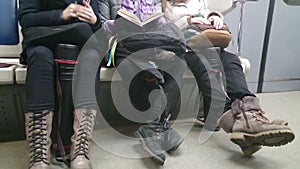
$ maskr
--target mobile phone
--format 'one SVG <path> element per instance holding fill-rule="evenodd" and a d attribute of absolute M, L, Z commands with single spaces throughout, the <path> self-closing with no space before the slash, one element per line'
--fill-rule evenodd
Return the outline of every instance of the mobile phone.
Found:
<path fill-rule="evenodd" d="M 74 2 L 76 3 L 84 6 L 84 3 L 83 2 L 84 0 L 77 0 Z M 85 0 L 88 4 L 90 3 L 90 0 Z"/>
<path fill-rule="evenodd" d="M 76 5 L 77 4 L 84 5 L 83 1 L 85 0 L 75 0 Z"/>

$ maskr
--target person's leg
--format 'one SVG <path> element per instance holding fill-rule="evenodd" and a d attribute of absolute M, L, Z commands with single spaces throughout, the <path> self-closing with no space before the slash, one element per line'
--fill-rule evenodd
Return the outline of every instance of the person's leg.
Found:
<path fill-rule="evenodd" d="M 26 138 L 28 143 L 30 159 L 29 168 L 35 168 L 48 169 L 50 161 L 50 152 L 51 140 L 50 136 L 52 128 L 52 119 L 53 113 L 55 109 L 55 91 L 54 84 L 55 80 L 54 57 L 53 52 L 44 46 L 37 46 L 26 49 L 28 59 L 27 62 L 28 66 L 27 70 L 26 87 L 27 113 L 25 113 L 25 120 Z"/>
<path fill-rule="evenodd" d="M 85 144 L 77 143 L 75 139 L 79 137 L 80 133 L 79 131 L 80 125 L 84 126 L 89 125 L 89 127 L 93 129 L 93 125 L 95 119 L 93 118 L 98 110 L 95 93 L 95 91 L 100 88 L 98 86 L 99 80 L 94 79 L 99 78 L 95 75 L 99 72 L 100 56 L 96 50 L 99 46 L 95 37 L 90 39 L 93 34 L 93 32 L 89 24 L 81 22 L 72 24 L 68 29 L 57 34 L 35 41 L 34 43 L 44 44 L 48 46 L 54 51 L 58 44 L 75 45 L 81 50 L 88 40 L 89 45 L 91 45 L 87 47 L 92 50 L 86 50 L 82 52 L 78 59 L 79 64 L 77 66 L 76 64 L 77 72 L 75 71 L 76 76 L 74 76 L 75 81 L 72 85 L 73 91 L 73 100 L 65 100 L 65 103 L 61 104 L 70 104 L 70 102 L 74 102 L 75 111 L 69 115 L 63 117 L 65 118 L 61 120 L 60 129 L 67 130 L 69 134 L 73 132 L 70 132 L 69 128 L 69 124 L 72 124 L 74 132 L 73 136 L 70 138 L 66 135 L 62 136 L 65 137 L 62 139 L 63 143 L 68 143 L 67 138 L 71 139 L 72 144 L 71 149 L 71 155 L 72 159 L 71 163 L 72 167 L 80 167 L 79 163 L 85 166 L 87 169 L 89 165 L 89 161 L 82 157 L 88 154 L 89 149 L 84 148 L 89 148 L 90 138 L 91 132 L 88 130 L 82 131 L 87 133 L 87 135 L 84 135 L 86 140 Z M 58 59 L 72 59 L 76 60 L 78 56 L 54 56 Z M 83 118 L 87 117 L 87 114 L 92 114 L 91 119 L 90 117 L 91 124 L 83 123 L 82 117 Z M 71 98 L 71 92 L 62 91 L 63 94 L 67 94 L 64 98 Z M 83 148 L 87 151 L 81 152 L 76 152 L 77 150 Z M 70 119 L 73 119 L 73 113 L 74 115 L 74 123 L 69 123 Z M 70 70 L 67 70 L 67 74 L 74 73 Z M 61 112 L 65 114 L 71 112 Z"/>
<path fill-rule="evenodd" d="M 147 66 L 147 60 L 140 61 L 142 60 L 138 59 L 138 61 L 133 58 L 136 56 L 132 56 L 130 59 L 122 57 L 117 57 L 116 60 L 117 70 L 122 77 L 124 86 L 128 93 L 130 98 L 130 102 L 127 101 L 127 104 L 122 107 L 124 112 L 130 110 L 137 109 L 135 118 L 136 121 L 143 124 L 135 133 L 145 148 L 145 152 L 146 151 L 156 160 L 161 164 L 163 164 L 166 158 L 162 149 L 163 138 L 158 130 L 155 130 L 157 125 L 159 122 L 159 118 L 163 111 L 166 100 L 165 99 L 165 95 L 162 88 L 159 83 L 161 81 L 151 72 L 155 70 L 148 69 L 144 71 L 140 66 L 142 65 Z M 131 107 L 133 104 L 133 109 L 128 107 Z M 134 112 L 127 112 L 132 114 Z M 147 67 L 151 69 L 151 66 Z M 114 104 L 120 104 L 119 102 Z"/>
<path fill-rule="evenodd" d="M 74 113 L 74 121 L 73 125 L 74 133 L 71 138 L 72 145 L 71 146 L 71 168 L 84 168 L 88 169 L 92 167 L 89 160 L 89 153 L 90 143 L 95 121 L 96 114 L 100 111 L 99 110 L 97 103 L 96 93 L 100 82 L 99 75 L 99 68 L 101 60 L 99 54 L 96 50 L 92 49 L 83 49 L 77 59 L 78 63 L 75 68 L 75 72 L 73 84 L 73 98 L 75 110 Z"/>
<path fill-rule="evenodd" d="M 182 59 L 172 53 L 163 51 L 160 55 L 171 55 L 170 57 L 166 56 L 166 59 L 158 60 L 157 63 L 162 72 L 164 76 L 164 81 L 161 85 L 164 91 L 166 99 L 166 106 L 163 113 L 160 117 L 159 124 L 163 130 L 164 139 L 162 149 L 168 152 L 171 152 L 177 150 L 183 141 L 185 139 L 175 131 L 170 124 L 169 121 L 171 119 L 171 115 L 175 115 L 181 112 L 175 112 L 176 103 L 181 100 L 181 89 L 183 81 L 183 75 L 186 70 L 186 62 Z M 177 117 L 173 117 L 174 120 Z"/>
<path fill-rule="evenodd" d="M 216 51 L 212 52 L 206 52 L 204 57 L 204 54 L 188 53 L 185 58 L 188 66 L 192 72 L 196 79 L 197 84 L 200 92 L 203 96 L 204 112 L 204 117 L 205 123 L 204 128 L 208 130 L 218 130 L 217 120 L 223 112 L 225 103 L 229 101 L 224 90 L 223 82 L 222 84 L 221 80 L 220 73 L 220 68 L 213 68 L 211 63 L 208 62 L 208 58 L 218 57 L 218 53 Z"/>
<path fill-rule="evenodd" d="M 246 96 L 251 96 L 255 97 L 255 95 L 250 92 L 248 88 L 244 73 L 239 58 L 235 55 L 229 52 L 225 51 L 221 51 L 220 58 L 222 65 L 224 69 L 226 82 L 226 90 L 227 94 L 229 97 L 231 102 L 227 102 L 224 112 L 230 109 L 231 107 L 231 103 L 237 99 L 241 99 Z"/>
<path fill-rule="evenodd" d="M 52 152 L 58 162 L 63 161 L 69 166 L 69 154 L 71 146 L 71 137 L 74 133 L 73 118 L 74 111 L 72 91 L 72 85 L 76 86 L 78 84 L 72 82 L 72 78 L 74 73 L 74 63 L 62 63 L 58 62 L 58 78 L 60 81 L 58 91 L 58 100 L 59 104 L 57 112 L 54 118 L 54 131 L 52 137 L 55 141 L 52 146 Z M 32 43 L 38 43 L 47 45 L 51 50 L 55 51 L 55 58 L 62 60 L 71 60 L 76 61 L 78 54 L 84 45 L 88 42 L 89 48 L 95 48 L 99 47 L 95 38 L 89 38 L 94 34 L 89 24 L 81 22 L 83 23 L 76 23 L 69 25 L 69 29 L 45 38 L 44 39 L 40 39 Z M 80 98 L 77 102 L 81 102 Z M 85 95 L 81 96 L 85 98 Z M 73 49 L 70 48 L 73 46 Z"/>
<path fill-rule="evenodd" d="M 182 78 L 186 68 L 186 64 L 183 60 L 176 58 L 178 59 L 164 60 L 154 60 L 155 64 L 153 65 L 157 65 L 160 71 L 163 76 L 162 80 L 152 82 L 161 93 L 162 94 L 155 98 L 158 103 L 156 109 L 158 113 L 154 113 L 159 115 L 157 119 L 147 124 L 140 127 L 136 133 L 141 139 L 143 144 L 154 153 L 156 154 L 155 159 L 159 161 L 161 165 L 164 163 L 165 159 L 164 151 L 170 152 L 175 150 L 179 147 L 183 140 L 183 139 L 176 131 L 172 129 L 171 125 L 169 124 L 169 120 L 176 103 L 180 95 L 180 91 L 182 83 Z M 153 79 L 155 72 L 149 72 L 148 79 Z"/>

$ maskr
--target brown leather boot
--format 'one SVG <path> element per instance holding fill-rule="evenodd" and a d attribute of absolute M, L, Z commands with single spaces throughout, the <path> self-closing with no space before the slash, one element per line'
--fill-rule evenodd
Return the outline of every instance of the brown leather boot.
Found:
<path fill-rule="evenodd" d="M 231 141 L 239 145 L 246 156 L 250 156 L 261 148 L 261 146 L 279 146 L 284 145 L 290 142 L 295 138 L 294 134 L 291 129 L 287 126 L 287 122 L 279 119 L 271 121 L 266 116 L 265 112 L 263 112 L 260 106 L 259 100 L 256 97 L 248 96 L 241 100 L 237 100 L 232 103 L 232 109 L 223 114 L 219 121 L 219 125 L 228 133 L 232 133 L 231 137 Z"/>
<path fill-rule="evenodd" d="M 92 109 L 88 109 L 82 108 L 84 109 L 76 109 L 74 112 L 74 122 L 73 126 L 74 132 L 73 136 L 71 138 L 72 145 L 71 148 L 71 164 L 70 168 L 73 169 L 91 169 L 91 164 L 89 158 L 89 153 L 90 141 L 92 134 L 92 132 L 94 127 L 94 123 L 97 111 Z"/>
<path fill-rule="evenodd" d="M 232 112 L 231 111 L 233 110 L 228 110 L 228 111 L 224 113 L 219 123 L 220 124 L 221 122 L 221 125 L 224 131 L 228 133 L 231 133 L 235 120 Z M 260 145 L 251 145 L 250 143 L 248 144 L 240 145 L 240 147 L 243 152 L 245 156 L 250 156 L 262 148 L 262 146 Z M 288 124 L 288 122 L 284 120 L 278 119 L 273 119 L 275 120 L 271 121 L 271 124 L 279 125 L 283 125 L 287 126 Z"/>
<path fill-rule="evenodd" d="M 47 110 L 43 110 L 45 111 L 34 113 L 30 112 L 25 114 L 25 121 L 26 139 L 28 143 L 29 155 L 29 169 L 50 169 L 50 152 L 51 140 L 50 136 L 52 128 L 52 122 L 53 112 Z"/>

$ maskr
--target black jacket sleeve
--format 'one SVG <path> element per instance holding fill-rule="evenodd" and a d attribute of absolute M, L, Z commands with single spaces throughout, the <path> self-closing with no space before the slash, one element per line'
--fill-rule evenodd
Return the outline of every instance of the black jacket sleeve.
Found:
<path fill-rule="evenodd" d="M 60 17 L 63 10 L 62 9 L 50 10 L 44 9 L 43 4 L 42 6 L 42 1 L 38 0 L 19 0 L 19 4 L 18 15 L 19 22 L 22 28 L 25 28 L 39 26 L 52 26 L 65 24 L 65 20 L 64 22 Z"/>
<path fill-rule="evenodd" d="M 91 0 L 90 3 L 91 6 L 94 12 L 97 17 L 97 22 L 93 25 L 91 25 L 91 26 L 94 31 L 102 27 L 102 24 L 100 15 L 98 11 L 99 11 L 99 2 L 100 4 L 99 0 Z"/>
<path fill-rule="evenodd" d="M 39 26 L 54 26 L 67 24 L 72 22 L 69 21 L 65 21 L 61 19 L 61 15 L 64 9 L 63 8 L 59 8 L 57 9 L 49 7 L 51 4 L 53 0 L 19 0 L 19 4 L 18 15 L 19 22 L 22 28 L 34 27 Z M 96 13 L 99 11 L 98 0 L 91 0 L 90 4 L 93 9 L 94 10 L 97 17 L 97 22 L 93 25 L 91 25 L 92 29 L 95 30 L 101 27 L 100 16 Z"/>

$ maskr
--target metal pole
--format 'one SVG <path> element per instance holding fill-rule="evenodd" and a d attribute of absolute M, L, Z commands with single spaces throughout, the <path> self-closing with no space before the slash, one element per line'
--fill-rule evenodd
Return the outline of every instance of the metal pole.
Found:
<path fill-rule="evenodd" d="M 269 0 L 269 6 L 267 19 L 265 33 L 263 47 L 262 55 L 261 60 L 259 76 L 258 82 L 257 93 L 261 93 L 263 89 L 264 78 L 266 66 L 267 56 L 269 47 L 269 43 L 271 30 L 273 18 L 274 11 L 275 5 L 275 0 Z"/>
<path fill-rule="evenodd" d="M 236 55 L 239 57 L 241 57 L 241 50 L 242 34 L 243 23 L 244 7 L 245 1 L 240 1 L 240 6 L 241 4 L 240 11 L 240 16 L 238 26 L 238 33 L 237 44 L 237 48 Z"/>

